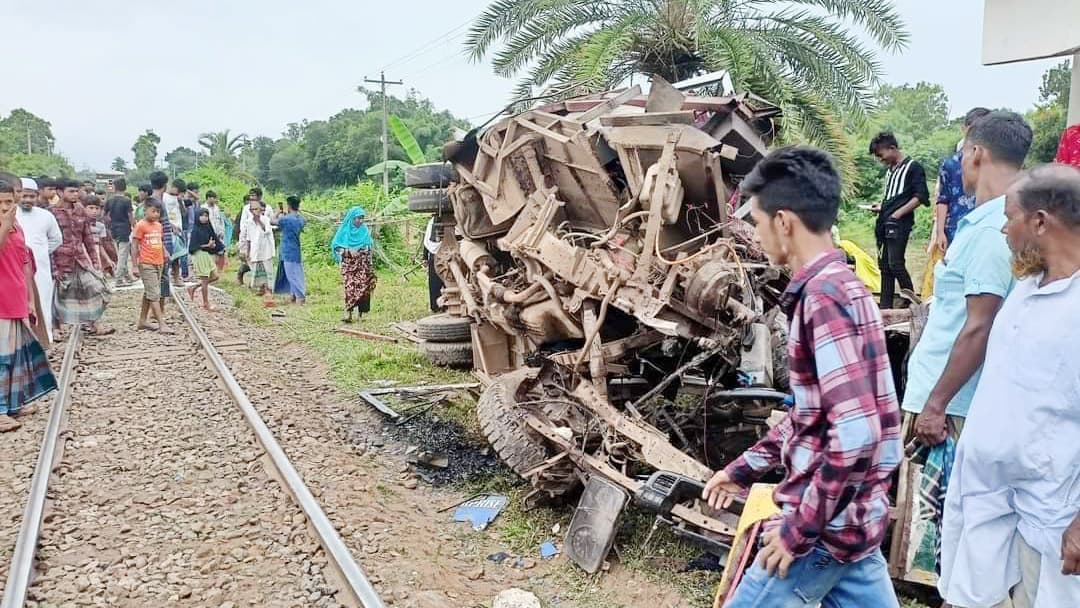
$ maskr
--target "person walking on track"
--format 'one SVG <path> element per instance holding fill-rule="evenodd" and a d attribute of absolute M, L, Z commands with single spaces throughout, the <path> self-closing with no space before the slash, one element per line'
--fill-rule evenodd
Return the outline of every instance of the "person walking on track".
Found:
<path fill-rule="evenodd" d="M 17 418 L 34 413 L 36 409 L 32 402 L 58 387 L 43 349 L 34 336 L 29 324 L 37 322 L 32 318 L 33 294 L 33 260 L 22 230 L 16 221 L 15 187 L 0 180 L 0 290 L 6 297 L 0 298 L 0 432 L 15 430 L 22 425 Z"/>
<path fill-rule="evenodd" d="M 210 222 L 210 213 L 206 207 L 200 207 L 197 212 L 190 236 L 189 247 L 193 269 L 199 283 L 188 287 L 189 298 L 194 301 L 195 291 L 201 289 L 203 306 L 207 310 L 212 310 L 209 300 L 209 284 L 218 281 L 219 277 L 213 258 L 224 251 L 224 247 Z"/>
<path fill-rule="evenodd" d="M 55 216 L 63 238 L 62 245 L 52 253 L 53 269 L 56 286 L 54 303 L 57 320 L 59 324 L 83 324 L 95 335 L 105 335 L 113 333 L 113 329 L 103 327 L 99 323 L 108 303 L 109 294 L 98 257 L 97 242 L 93 233 L 93 220 L 79 201 L 80 192 L 79 183 L 73 179 L 64 182 L 60 203 L 50 209 Z"/>
<path fill-rule="evenodd" d="M 365 223 L 365 212 L 362 207 L 354 206 L 348 211 L 332 241 L 331 247 L 335 260 L 341 267 L 343 293 L 345 302 L 345 315 L 341 321 L 351 323 L 354 308 L 358 314 L 358 318 L 370 310 L 370 298 L 376 286 L 376 279 L 372 259 L 373 241 L 368 227 Z"/>

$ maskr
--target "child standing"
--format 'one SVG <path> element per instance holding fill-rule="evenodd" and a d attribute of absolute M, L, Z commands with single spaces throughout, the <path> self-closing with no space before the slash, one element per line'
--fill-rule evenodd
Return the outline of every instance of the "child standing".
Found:
<path fill-rule="evenodd" d="M 197 210 L 195 222 L 192 227 L 189 245 L 189 251 L 196 276 L 200 283 L 188 287 L 189 298 L 194 301 L 195 291 L 201 287 L 203 306 L 206 310 L 212 310 L 209 301 L 208 290 L 209 284 L 218 280 L 219 278 L 213 257 L 225 250 L 210 220 L 210 212 L 206 207 L 202 207 Z"/>
<path fill-rule="evenodd" d="M 299 212 L 300 198 L 292 194 L 287 199 L 287 213 L 271 221 L 281 229 L 281 250 L 279 258 L 278 271 L 275 282 L 274 293 L 290 293 L 292 303 L 304 304 L 306 300 L 306 284 L 302 262 L 300 243 L 300 235 L 304 228 L 305 221 Z"/>
<path fill-rule="evenodd" d="M 162 295 L 161 289 L 165 276 L 165 270 L 167 259 L 164 236 L 164 228 L 161 220 L 163 209 L 160 203 L 151 198 L 144 205 L 145 218 L 137 223 L 131 237 L 136 246 L 136 251 L 139 274 L 143 284 L 144 292 L 138 325 L 139 329 L 155 330 L 167 334 L 174 333 L 165 323 L 161 305 Z M 157 328 L 147 323 L 148 312 L 152 312 L 158 323 Z"/>
<path fill-rule="evenodd" d="M 276 252 L 274 237 L 270 221 L 263 216 L 263 208 L 260 202 L 249 195 L 249 209 L 251 214 L 250 218 L 245 220 L 241 227 L 239 245 L 240 257 L 250 266 L 253 277 L 251 286 L 263 297 L 264 305 L 269 308 L 274 306 L 269 287 L 269 281 L 271 265 Z"/>
<path fill-rule="evenodd" d="M 99 258 L 101 262 L 102 271 L 107 274 L 113 274 L 116 267 L 117 259 L 116 251 L 106 225 L 102 220 L 102 208 L 100 199 L 96 195 L 88 197 L 86 204 L 86 210 L 92 221 L 91 231 L 97 243 Z"/>

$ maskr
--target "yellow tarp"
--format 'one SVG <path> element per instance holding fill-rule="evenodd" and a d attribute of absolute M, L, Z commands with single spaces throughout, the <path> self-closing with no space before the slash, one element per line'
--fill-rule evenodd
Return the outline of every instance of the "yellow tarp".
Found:
<path fill-rule="evenodd" d="M 866 252 L 853 242 L 848 240 L 839 240 L 839 247 L 849 256 L 855 260 L 855 273 L 864 283 L 872 293 L 880 293 L 881 287 L 881 273 L 874 257 Z"/>

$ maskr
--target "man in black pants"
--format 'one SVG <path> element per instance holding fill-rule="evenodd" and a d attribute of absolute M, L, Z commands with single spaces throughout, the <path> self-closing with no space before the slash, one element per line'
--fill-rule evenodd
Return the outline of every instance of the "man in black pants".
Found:
<path fill-rule="evenodd" d="M 875 136 L 869 146 L 869 152 L 887 167 L 884 201 L 873 209 L 878 215 L 875 230 L 882 283 L 880 306 L 886 308 L 894 308 L 895 283 L 898 282 L 901 290 L 913 291 L 912 280 L 906 268 L 906 248 L 914 224 L 915 210 L 919 205 L 929 205 L 929 195 L 924 168 L 915 160 L 903 154 L 894 135 L 888 132 L 882 132 Z"/>

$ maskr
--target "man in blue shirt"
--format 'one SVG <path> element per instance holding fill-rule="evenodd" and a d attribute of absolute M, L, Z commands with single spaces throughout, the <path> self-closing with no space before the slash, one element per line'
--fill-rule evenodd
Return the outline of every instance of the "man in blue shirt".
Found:
<path fill-rule="evenodd" d="M 964 192 L 961 164 L 962 160 L 960 151 L 961 141 L 955 154 L 943 161 L 939 173 L 936 202 L 935 219 L 935 232 L 932 245 L 940 248 L 943 253 L 953 240 L 959 220 L 975 207 L 974 195 L 969 195 Z M 962 130 L 965 136 L 973 123 L 990 112 L 987 108 L 977 107 L 966 113 Z"/>
<path fill-rule="evenodd" d="M 943 261 L 935 267 L 934 297 L 925 329 L 910 358 L 906 391 L 902 407 L 906 413 L 905 428 L 910 427 L 910 417 L 915 414 L 914 433 L 927 445 L 934 446 L 943 442 L 949 433 L 958 435 L 977 384 L 990 330 L 996 314 L 1013 283 L 1010 261 L 1011 255 L 1003 234 L 1005 193 L 1019 174 L 1032 140 L 1032 131 L 1022 117 L 1013 112 L 993 112 L 974 122 L 968 131 L 962 151 L 964 191 L 975 196 L 976 207 L 959 221 L 955 238 Z M 946 414 L 953 418 L 951 428 L 947 425 Z"/>
<path fill-rule="evenodd" d="M 276 224 L 281 229 L 281 241 L 278 270 L 274 287 L 274 293 L 290 293 L 292 302 L 303 305 L 306 300 L 306 284 L 301 256 L 300 241 L 300 234 L 303 230 L 305 221 L 299 212 L 300 198 L 291 194 L 287 199 L 287 213 L 277 218 L 271 219 L 271 223 Z"/>

